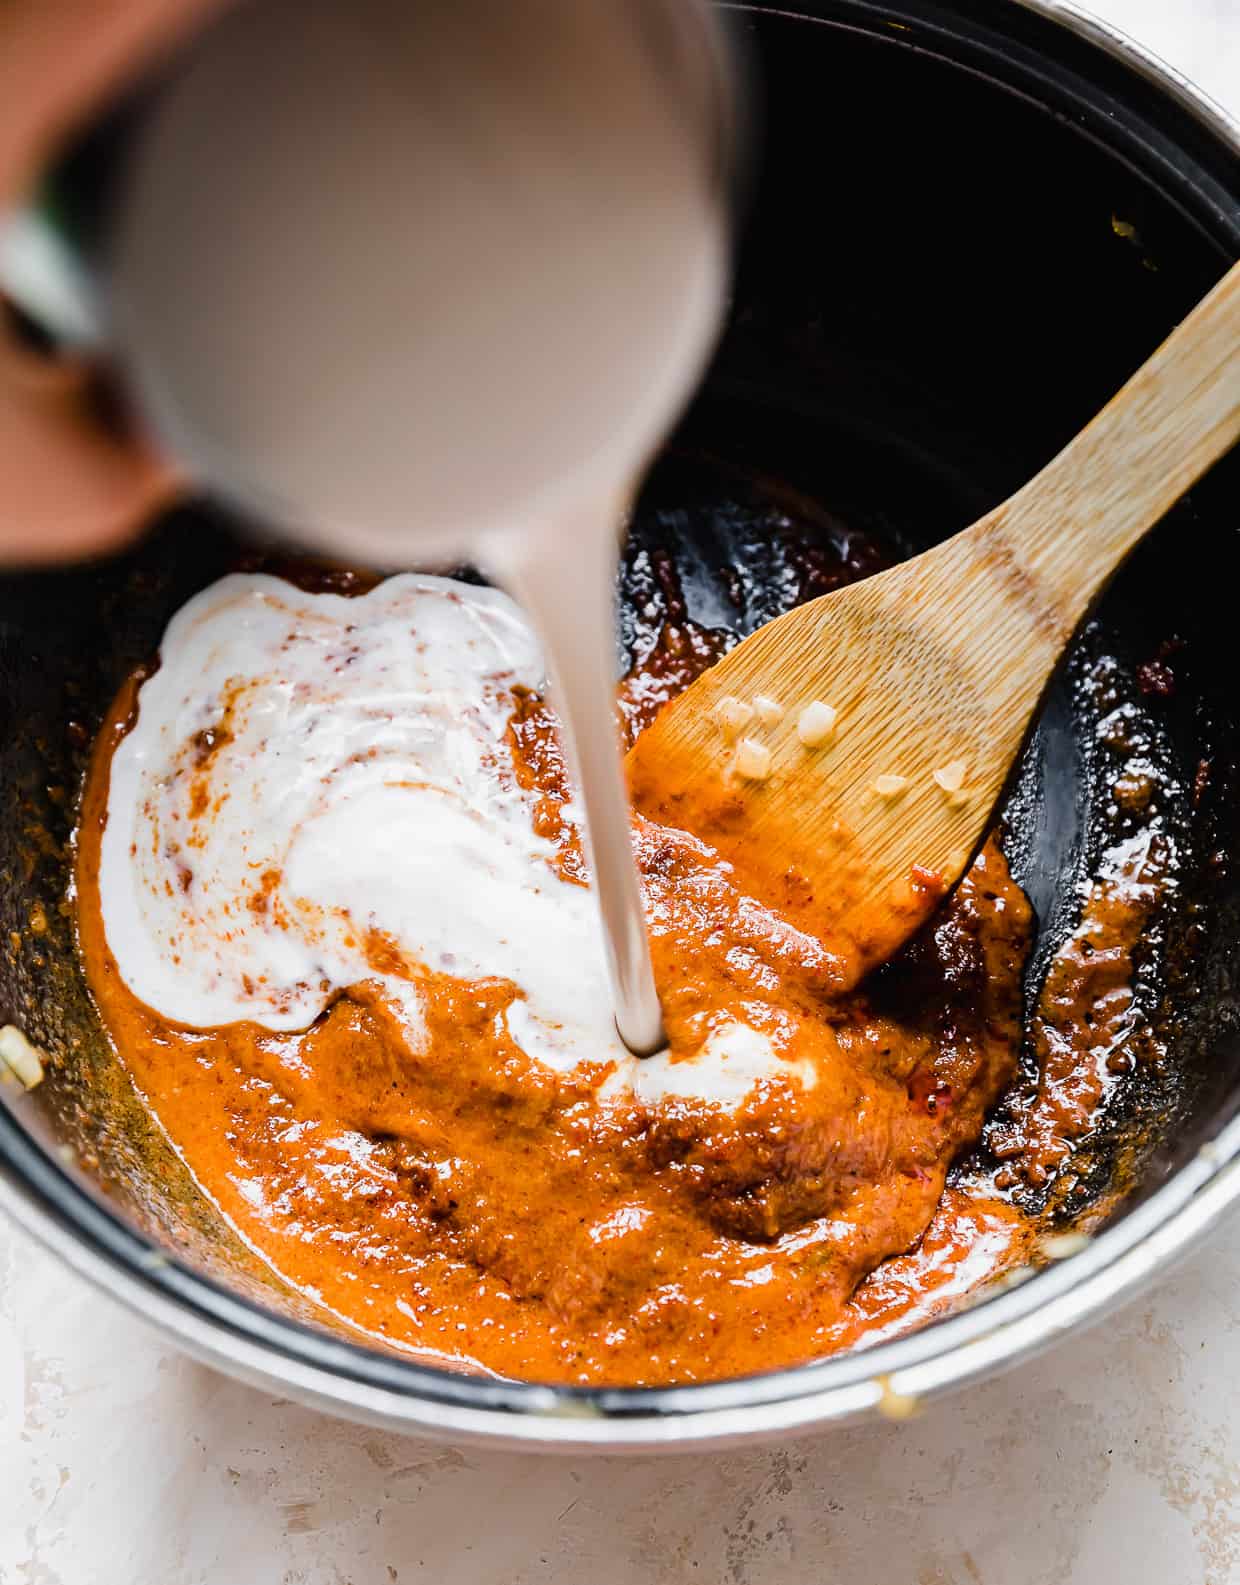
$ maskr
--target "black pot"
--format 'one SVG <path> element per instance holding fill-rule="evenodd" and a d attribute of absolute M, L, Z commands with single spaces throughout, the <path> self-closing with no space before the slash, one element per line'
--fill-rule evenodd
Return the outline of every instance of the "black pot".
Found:
<path fill-rule="evenodd" d="M 75 795 L 90 733 L 127 670 L 152 652 L 170 612 L 239 555 L 230 527 L 205 507 L 176 515 L 133 554 L 94 569 L 0 579 L 0 679 L 6 795 L 0 808 L 0 1011 L 52 1055 L 45 1083 L 0 1111 L 0 1159 L 16 1215 L 64 1258 L 210 1361 L 343 1413 L 405 1427 L 551 1446 L 627 1447 L 767 1434 L 865 1411 L 887 1390 L 925 1395 L 1017 1358 L 1151 1278 L 1240 1195 L 1240 1043 L 1235 985 L 1240 962 L 1236 753 L 1240 738 L 1231 583 L 1240 562 L 1240 464 L 1230 458 L 1170 515 L 1119 577 L 1052 693 L 1006 809 L 1008 852 L 1039 913 L 1029 992 L 1076 916 L 1081 885 L 1118 829 L 1097 693 L 1081 681 L 1100 656 L 1112 657 L 1114 694 L 1137 712 L 1168 789 L 1161 829 L 1175 849 L 1176 889 L 1149 928 L 1138 975 L 1138 1012 L 1159 1056 L 1116 1085 L 1102 1124 L 1049 1196 L 1062 1216 L 1105 1207 L 1107 1228 L 1084 1252 L 913 1336 L 795 1370 L 703 1388 L 589 1391 L 492 1382 L 413 1363 L 328 1329 L 245 1249 L 196 1190 L 104 1043 L 77 968 L 65 898 Z M 771 531 L 773 502 L 795 495 L 831 534 L 859 531 L 906 550 L 954 532 L 1015 489 L 1093 414 L 1240 253 L 1240 143 L 1223 116 L 1125 42 L 1044 0 L 797 0 L 785 6 L 729 8 L 753 42 L 765 123 L 729 331 L 675 450 L 715 458 L 709 487 L 676 464 L 657 473 L 637 533 L 672 546 L 691 611 L 718 621 L 720 563 L 733 564 L 732 624 L 752 627 L 786 598 L 786 567 Z"/>

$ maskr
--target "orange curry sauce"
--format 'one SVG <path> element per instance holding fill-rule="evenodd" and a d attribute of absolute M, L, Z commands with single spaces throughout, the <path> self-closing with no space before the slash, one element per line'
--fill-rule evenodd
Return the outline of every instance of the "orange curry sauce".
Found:
<path fill-rule="evenodd" d="M 98 736 L 77 837 L 78 925 L 88 981 L 115 1048 L 201 1186 L 271 1266 L 340 1319 L 395 1347 L 523 1379 L 594 1385 L 699 1381 L 784 1366 L 909 1328 L 1023 1256 L 1032 1234 L 1022 1215 L 992 1191 L 944 1184 L 951 1162 L 978 1139 L 986 1113 L 1016 1073 L 1030 908 L 991 843 L 927 933 L 875 982 L 840 999 L 827 990 L 828 947 L 740 892 L 706 842 L 640 819 L 635 823 L 657 974 L 673 1052 L 696 1049 L 719 1008 L 729 1007 L 818 1077 L 814 1088 L 764 1081 L 737 1112 L 673 1096 L 654 1105 L 595 1096 L 600 1069 L 556 1075 L 509 1042 L 497 1015 L 520 991 L 502 978 L 467 982 L 428 972 L 418 977 L 431 1039 L 415 1053 L 373 983 L 356 984 L 303 1033 L 273 1034 L 250 1022 L 202 1031 L 173 1024 L 136 999 L 121 980 L 101 920 L 98 874 L 112 753 L 139 709 L 140 675 L 125 686 Z M 551 715 L 537 696 L 514 697 L 509 742 L 519 778 L 536 792 L 538 829 L 558 842 L 563 876 L 582 884 L 582 860 L 562 811 L 565 775 Z M 714 657 L 709 646 L 671 630 L 621 690 L 631 731 Z M 390 971 L 401 955 L 375 941 L 375 968 Z"/>

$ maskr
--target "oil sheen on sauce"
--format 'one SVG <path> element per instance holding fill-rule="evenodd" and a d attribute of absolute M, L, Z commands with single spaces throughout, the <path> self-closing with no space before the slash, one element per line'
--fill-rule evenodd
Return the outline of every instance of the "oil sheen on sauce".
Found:
<path fill-rule="evenodd" d="M 864 992 L 830 993 L 825 946 L 738 889 L 707 840 L 636 818 L 632 830 L 669 1048 L 655 1059 L 635 1059 L 615 1037 L 595 898 L 587 886 L 580 817 L 534 638 L 504 595 L 445 579 L 403 575 L 353 597 L 307 591 L 268 575 L 232 575 L 197 596 L 170 623 L 156 670 L 127 684 L 98 736 L 78 833 L 78 923 L 88 978 L 114 1045 L 200 1184 L 270 1264 L 339 1319 L 397 1348 L 530 1380 L 627 1383 L 703 1380 L 794 1363 L 910 1325 L 1023 1255 L 1028 1228 L 1017 1211 L 985 1189 L 945 1188 L 947 1171 L 1016 1071 L 1030 911 L 996 847 L 987 847 L 930 932 Z M 658 698 L 653 661 L 624 687 L 628 700 Z"/>

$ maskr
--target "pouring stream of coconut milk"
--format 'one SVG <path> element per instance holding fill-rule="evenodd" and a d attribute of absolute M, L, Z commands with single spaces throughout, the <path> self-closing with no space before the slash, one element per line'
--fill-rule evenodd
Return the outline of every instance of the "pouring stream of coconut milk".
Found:
<path fill-rule="evenodd" d="M 706 0 L 252 0 L 229 11 L 160 77 L 131 136 L 101 253 L 108 341 L 157 437 L 212 491 L 300 540 L 348 560 L 398 568 L 470 561 L 521 599 L 541 633 L 587 824 L 621 1036 L 636 1053 L 654 1051 L 663 1039 L 631 841 L 615 718 L 614 583 L 623 518 L 643 470 L 695 386 L 718 329 L 727 283 L 733 98 L 730 59 Z"/>

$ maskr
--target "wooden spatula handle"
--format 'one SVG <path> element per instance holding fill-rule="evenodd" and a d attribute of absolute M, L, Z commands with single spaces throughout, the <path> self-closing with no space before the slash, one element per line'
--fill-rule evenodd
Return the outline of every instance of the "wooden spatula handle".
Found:
<path fill-rule="evenodd" d="M 1029 483 L 971 533 L 1000 535 L 1012 555 L 1072 623 L 1131 549 L 1195 481 L 1240 438 L 1240 267 L 1237 263 L 1090 424 Z"/>

